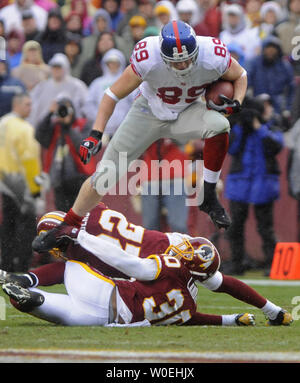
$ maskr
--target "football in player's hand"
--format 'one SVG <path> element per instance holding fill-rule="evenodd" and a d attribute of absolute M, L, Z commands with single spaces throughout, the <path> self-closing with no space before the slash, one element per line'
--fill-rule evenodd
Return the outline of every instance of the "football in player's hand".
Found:
<path fill-rule="evenodd" d="M 223 101 L 219 98 L 219 95 L 223 95 L 231 99 L 233 98 L 234 92 L 233 86 L 232 82 L 223 80 L 217 80 L 211 84 L 206 88 L 205 97 L 207 103 L 210 99 L 212 101 L 217 105 L 222 105 Z"/>

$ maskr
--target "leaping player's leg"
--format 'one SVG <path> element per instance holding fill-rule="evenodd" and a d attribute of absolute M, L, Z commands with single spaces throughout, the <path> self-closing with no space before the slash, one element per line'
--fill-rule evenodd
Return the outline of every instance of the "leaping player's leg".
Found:
<path fill-rule="evenodd" d="M 147 103 L 141 95 L 135 102 L 123 122 L 117 130 L 105 151 L 102 159 L 99 163 L 93 176 L 87 179 L 83 184 L 75 202 L 71 210 L 66 216 L 65 221 L 70 224 L 78 224 L 83 216 L 100 202 L 102 198 L 108 191 L 107 184 L 112 189 L 124 174 L 132 161 L 136 159 L 155 141 L 160 138 L 160 128 L 162 124 L 158 119 L 153 116 Z M 123 167 L 126 161 L 127 167 Z"/>
<path fill-rule="evenodd" d="M 211 110 L 207 110 L 206 106 L 201 102 L 197 102 L 181 113 L 178 119 L 171 128 L 171 134 L 174 139 L 195 139 L 200 138 L 204 140 L 205 144 L 203 153 L 204 165 L 203 173 L 204 179 L 204 198 L 203 203 L 198 207 L 203 211 L 209 214 L 216 227 L 226 229 L 230 226 L 231 220 L 218 200 L 216 193 L 216 186 L 219 179 L 222 167 L 228 148 L 228 134 L 230 129 L 230 125 L 228 119 L 218 112 Z"/>

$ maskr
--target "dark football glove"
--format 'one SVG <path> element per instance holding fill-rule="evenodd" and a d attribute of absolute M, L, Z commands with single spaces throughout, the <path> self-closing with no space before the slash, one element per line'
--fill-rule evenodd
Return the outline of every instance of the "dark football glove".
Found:
<path fill-rule="evenodd" d="M 241 106 L 239 101 L 237 100 L 233 100 L 223 95 L 219 95 L 219 98 L 224 102 L 222 105 L 218 105 L 213 102 L 214 101 L 209 100 L 208 102 L 208 106 L 209 108 L 224 114 L 229 115 L 239 112 L 241 110 Z"/>
<path fill-rule="evenodd" d="M 101 137 L 102 139 L 102 133 L 98 131 L 94 130 L 92 130 L 90 134 L 90 136 L 83 140 L 79 150 L 79 154 L 81 161 L 85 164 L 87 164 L 90 160 L 92 156 L 97 154 L 100 150 L 102 146 Z"/>
<path fill-rule="evenodd" d="M 40 235 L 36 236 L 32 243 L 32 249 L 39 253 L 47 252 L 54 248 L 60 248 L 61 244 L 65 246 L 67 240 L 69 242 L 76 240 L 80 229 L 66 224 L 64 221 L 62 224 L 46 232 L 42 232 Z"/>

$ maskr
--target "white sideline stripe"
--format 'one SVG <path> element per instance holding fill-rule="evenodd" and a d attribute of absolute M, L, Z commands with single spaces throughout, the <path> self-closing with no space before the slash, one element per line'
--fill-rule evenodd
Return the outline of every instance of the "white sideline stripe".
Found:
<path fill-rule="evenodd" d="M 249 279 L 243 279 L 241 278 L 240 280 L 247 284 L 251 285 L 262 286 L 300 286 L 300 280 L 269 280 Z"/>
<path fill-rule="evenodd" d="M 269 361 L 300 362 L 300 352 L 204 352 L 168 352 L 164 351 L 144 352 L 140 351 L 136 352 L 126 351 L 98 350 L 100 351 L 78 350 L 62 350 L 58 349 L 54 350 L 32 349 L 0 349 L 0 361 L 10 358 L 35 359 L 40 360 L 45 359 L 50 360 L 59 358 L 59 361 L 80 359 L 81 362 L 85 360 L 98 360 L 102 362 L 116 360 L 120 362 L 130 361 L 149 362 L 163 362 L 170 361 L 179 362 L 183 360 L 205 360 L 222 361 L 226 360 L 235 361 Z"/>

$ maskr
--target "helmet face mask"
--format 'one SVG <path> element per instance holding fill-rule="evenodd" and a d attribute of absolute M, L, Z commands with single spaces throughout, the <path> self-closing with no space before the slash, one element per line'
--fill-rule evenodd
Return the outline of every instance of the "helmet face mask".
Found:
<path fill-rule="evenodd" d="M 210 241 L 205 238 L 201 237 L 197 237 L 192 239 L 183 239 L 183 242 L 176 246 L 172 245 L 166 250 L 166 254 L 173 256 L 180 260 L 189 270 L 194 279 L 201 281 L 203 281 L 213 274 L 218 268 L 220 264 L 220 259 L 219 254 L 216 248 Z"/>
<path fill-rule="evenodd" d="M 177 77 L 182 78 L 187 77 L 191 72 L 197 59 L 199 50 L 195 33 L 191 26 L 179 20 L 170 22 L 163 27 L 160 34 L 160 51 L 162 59 L 167 66 Z M 186 65 L 179 69 L 173 65 L 177 63 L 186 63 Z"/>

